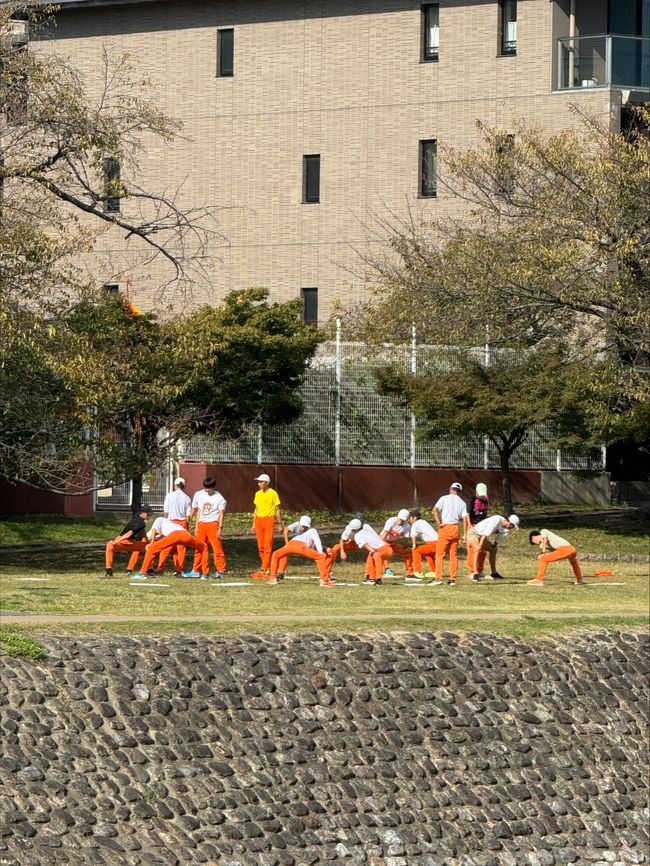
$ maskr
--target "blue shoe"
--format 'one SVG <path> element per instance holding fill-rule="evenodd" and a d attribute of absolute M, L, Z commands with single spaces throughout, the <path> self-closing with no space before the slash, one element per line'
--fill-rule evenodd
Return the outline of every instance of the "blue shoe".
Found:
<path fill-rule="evenodd" d="M 394 576 L 394 573 L 392 569 L 388 568 L 386 568 L 384 572 L 384 575 L 389 576 Z"/>
<path fill-rule="evenodd" d="M 131 575 L 131 580 L 146 580 L 148 576 L 147 574 L 144 574 L 140 572 Z"/>
<path fill-rule="evenodd" d="M 215 579 L 222 579 L 225 577 L 225 573 L 223 572 L 217 571 L 214 576 Z"/>
<path fill-rule="evenodd" d="M 198 572 L 194 571 L 190 571 L 188 572 L 184 572 L 182 573 L 182 577 L 189 578 L 200 578 L 202 575 Z"/>

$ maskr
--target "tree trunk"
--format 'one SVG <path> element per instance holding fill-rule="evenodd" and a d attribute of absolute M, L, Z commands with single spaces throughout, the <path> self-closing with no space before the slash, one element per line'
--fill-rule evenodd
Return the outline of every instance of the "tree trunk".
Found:
<path fill-rule="evenodd" d="M 499 454 L 502 477 L 502 491 L 504 507 L 505 512 L 504 516 L 508 516 L 514 511 L 512 495 L 509 459 L 512 453 L 507 449 L 499 449 Z"/>
<path fill-rule="evenodd" d="M 132 486 L 131 507 L 134 512 L 137 507 L 143 505 L 142 498 L 143 478 L 143 474 L 139 473 L 132 478 Z"/>

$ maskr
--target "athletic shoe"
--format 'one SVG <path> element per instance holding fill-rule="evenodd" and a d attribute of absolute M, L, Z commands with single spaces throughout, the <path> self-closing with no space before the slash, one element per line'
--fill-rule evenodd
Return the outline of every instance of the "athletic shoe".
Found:
<path fill-rule="evenodd" d="M 436 572 L 434 571 L 426 571 L 428 572 L 424 572 L 424 577 L 427 578 L 436 578 Z"/>
<path fill-rule="evenodd" d="M 284 581 L 285 577 L 285 574 L 283 573 L 278 573 L 276 576 L 277 580 L 280 581 Z"/>
<path fill-rule="evenodd" d="M 423 580 L 422 576 L 416 575 L 417 574 L 414 574 L 410 575 L 406 575 L 405 577 L 405 581 L 407 582 L 414 583 L 418 583 L 422 581 Z"/>
<path fill-rule="evenodd" d="M 499 573 L 495 571 L 496 572 L 491 573 L 490 577 L 494 580 L 504 580 L 504 577 Z"/>
<path fill-rule="evenodd" d="M 323 581 L 319 581 L 319 586 L 322 587 L 335 587 L 336 583 L 334 581 L 327 579 L 329 580 Z"/>
<path fill-rule="evenodd" d="M 123 573 L 127 576 L 131 576 L 133 574 L 133 570 L 128 569 Z"/>
<path fill-rule="evenodd" d="M 443 582 L 442 580 L 434 579 L 427 585 L 434 586 L 439 586 L 443 584 Z"/>
<path fill-rule="evenodd" d="M 149 569 L 146 573 L 147 576 L 151 577 L 158 576 L 158 572 L 157 572 L 153 569 Z"/>
<path fill-rule="evenodd" d="M 202 575 L 198 572 L 194 571 L 191 571 L 187 572 L 182 572 L 182 577 L 187 578 L 200 578 L 201 576 Z"/>
<path fill-rule="evenodd" d="M 543 580 L 539 581 L 541 580 L 534 579 L 534 580 L 527 581 L 527 585 L 532 586 L 541 587 L 545 586 Z"/>
<path fill-rule="evenodd" d="M 383 585 L 383 583 L 382 578 L 378 578 L 373 581 L 373 582 L 375 586 L 379 586 Z"/>
<path fill-rule="evenodd" d="M 363 582 L 363 584 L 370 585 L 374 585 L 376 581 L 368 576 L 366 576 Z"/>
<path fill-rule="evenodd" d="M 447 585 L 453 587 L 457 586 L 456 585 L 456 579 L 448 579 L 447 581 Z"/>
<path fill-rule="evenodd" d="M 140 573 L 136 573 L 131 576 L 132 581 L 133 580 L 146 580 L 149 575 L 147 574 Z"/>
<path fill-rule="evenodd" d="M 384 572 L 384 575 L 387 576 L 394 576 L 394 573 L 392 569 L 390 568 L 386 568 Z"/>
<path fill-rule="evenodd" d="M 585 584 L 585 582 L 584 577 L 583 579 L 577 580 L 575 581 L 575 585 L 578 586 L 584 586 Z"/>
<path fill-rule="evenodd" d="M 179 571 L 174 571 L 173 576 L 177 578 L 181 577 L 182 575 L 183 574 Z"/>
<path fill-rule="evenodd" d="M 265 572 L 261 571 L 257 571 L 250 574 L 250 578 L 253 579 L 263 580 L 267 579 L 267 575 Z"/>
<path fill-rule="evenodd" d="M 216 571 L 218 572 L 215 572 L 214 579 L 219 580 L 224 578 L 225 576 L 225 572 L 220 571 Z"/>
<path fill-rule="evenodd" d="M 472 581 L 475 582 L 479 582 L 485 578 L 485 574 L 482 572 L 478 572 L 480 573 L 474 573 L 472 576 Z"/>
<path fill-rule="evenodd" d="M 112 578 L 113 576 L 113 572 L 112 568 L 106 568 L 105 571 L 105 577 Z"/>
<path fill-rule="evenodd" d="M 200 577 L 201 580 L 209 580 L 210 578 L 209 572 L 205 574 L 201 574 Z"/>

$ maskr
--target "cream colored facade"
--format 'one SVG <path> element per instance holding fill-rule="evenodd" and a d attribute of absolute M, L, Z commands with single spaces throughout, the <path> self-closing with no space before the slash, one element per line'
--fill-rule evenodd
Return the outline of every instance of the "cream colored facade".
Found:
<path fill-rule="evenodd" d="M 408 0 L 305 0 L 293 3 L 280 0 L 186 0 L 182 2 L 70 3 L 61 11 L 49 46 L 72 59 L 90 83 L 97 74 L 101 50 L 130 53 L 154 84 L 161 107 L 184 122 L 184 136 L 169 146 L 151 145 L 140 162 L 144 183 L 159 190 L 182 186 L 181 201 L 187 205 L 216 206 L 222 238 L 213 241 L 204 281 L 195 286 L 192 302 L 217 301 L 229 290 L 265 285 L 277 301 L 301 296 L 301 288 L 318 288 L 320 322 L 329 317 L 334 299 L 362 300 L 373 275 L 364 276 L 358 250 L 383 243 L 381 226 L 392 214 L 428 217 L 462 213 L 464 205 L 440 187 L 436 198 L 419 197 L 419 140 L 436 139 L 440 146 L 469 147 L 477 142 L 477 118 L 508 131 L 516 117 L 525 117 L 552 132 L 576 123 L 569 106 L 573 103 L 615 125 L 619 122 L 622 91 L 603 86 L 556 92 L 556 37 L 568 34 L 569 1 L 521 0 L 517 5 L 517 55 L 499 55 L 499 4 L 494 0 L 441 0 L 439 62 L 422 62 L 422 4 Z M 103 283 L 124 274 L 132 279 L 132 298 L 146 309 L 162 305 L 157 292 L 167 275 L 161 264 L 139 269 L 119 233 L 105 235 L 89 265 Z M 303 203 L 303 155 L 321 154 L 320 203 Z M 220 28 L 234 29 L 234 67 L 232 77 L 217 76 L 217 41 Z M 582 0 L 583 10 L 603 5 Z"/>

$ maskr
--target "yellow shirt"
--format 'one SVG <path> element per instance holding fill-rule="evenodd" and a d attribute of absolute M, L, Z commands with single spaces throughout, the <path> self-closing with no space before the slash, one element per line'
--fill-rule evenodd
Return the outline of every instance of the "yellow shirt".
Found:
<path fill-rule="evenodd" d="M 280 505 L 280 500 L 276 491 L 268 487 L 265 491 L 258 490 L 254 497 L 254 503 L 256 510 L 256 516 L 261 517 L 269 517 L 274 516 L 276 507 Z"/>

